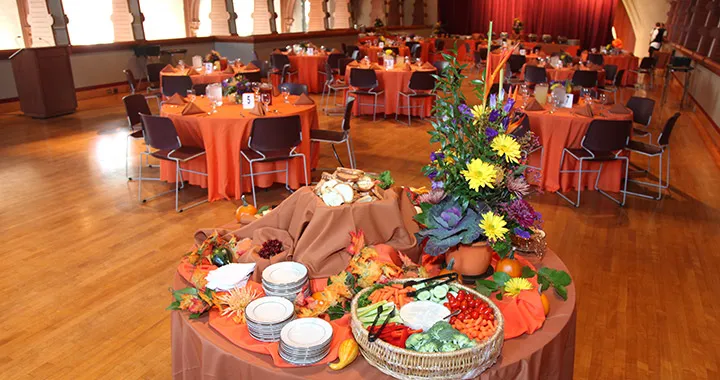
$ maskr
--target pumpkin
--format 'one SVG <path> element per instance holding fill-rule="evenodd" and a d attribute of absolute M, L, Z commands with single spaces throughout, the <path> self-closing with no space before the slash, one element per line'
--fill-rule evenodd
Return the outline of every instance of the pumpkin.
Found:
<path fill-rule="evenodd" d="M 495 268 L 495 272 L 503 272 L 507 274 L 512 278 L 516 277 L 520 277 L 522 273 L 522 266 L 519 261 L 511 258 L 505 258 L 498 261 Z"/>
<path fill-rule="evenodd" d="M 439 272 L 439 275 L 450 274 L 448 273 L 453 273 L 457 274 L 458 278 L 457 282 L 462 283 L 463 281 L 462 275 L 458 272 L 454 270 L 453 271 L 454 264 L 455 262 L 453 257 L 448 263 L 446 267 Z"/>
<path fill-rule="evenodd" d="M 236 210 L 235 216 L 238 223 L 240 223 L 243 215 L 245 215 L 254 216 L 257 212 L 257 208 L 252 205 L 248 204 L 248 203 L 245 199 L 244 194 L 241 198 L 243 205 L 239 206 Z"/>

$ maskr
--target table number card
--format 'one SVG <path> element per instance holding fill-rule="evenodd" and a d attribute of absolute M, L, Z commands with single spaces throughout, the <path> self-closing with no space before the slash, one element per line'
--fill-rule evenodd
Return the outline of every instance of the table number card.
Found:
<path fill-rule="evenodd" d="M 520 55 L 525 56 L 526 54 L 526 49 L 520 49 L 519 52 Z"/>
<path fill-rule="evenodd" d="M 205 74 L 212 74 L 213 70 L 213 63 L 212 63 L 209 62 L 204 64 L 205 68 Z"/>
<path fill-rule="evenodd" d="M 253 109 L 255 106 L 255 97 L 254 93 L 246 93 L 242 94 L 242 101 L 243 109 Z"/>
<path fill-rule="evenodd" d="M 314 48 L 310 47 L 308 47 L 307 50 L 307 55 L 311 55 L 310 56 L 314 55 Z"/>
<path fill-rule="evenodd" d="M 385 48 L 384 47 L 384 42 L 381 41 L 378 43 L 378 47 L 381 49 Z"/>
<path fill-rule="evenodd" d="M 573 101 L 574 95 L 572 94 L 567 94 L 566 97 L 565 102 L 561 104 L 561 107 L 566 108 L 572 108 L 573 106 Z"/>

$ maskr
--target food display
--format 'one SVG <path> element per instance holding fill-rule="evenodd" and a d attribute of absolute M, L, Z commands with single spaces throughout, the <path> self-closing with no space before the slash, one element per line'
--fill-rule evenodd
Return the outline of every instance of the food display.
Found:
<path fill-rule="evenodd" d="M 333 207 L 345 204 L 371 202 L 375 200 L 383 199 L 383 191 L 374 179 L 368 176 L 363 170 L 338 167 L 334 173 L 323 173 L 321 179 L 315 187 L 314 191 L 323 201 L 327 205 Z"/>

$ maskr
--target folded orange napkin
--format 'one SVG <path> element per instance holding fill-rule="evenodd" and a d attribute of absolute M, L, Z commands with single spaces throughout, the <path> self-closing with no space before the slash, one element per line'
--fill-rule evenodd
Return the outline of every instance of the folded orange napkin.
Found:
<path fill-rule="evenodd" d="M 255 66 L 252 62 L 245 66 L 245 70 L 247 71 L 251 70 L 255 70 L 260 69 L 256 66 Z"/>
<path fill-rule="evenodd" d="M 531 99 L 528 104 L 525 108 L 526 111 L 541 111 L 545 108 L 534 99 Z"/>
<path fill-rule="evenodd" d="M 590 117 L 594 117 L 592 109 L 589 104 L 578 108 L 575 112 L 577 114 L 583 116 Z"/>
<path fill-rule="evenodd" d="M 201 74 L 196 70 L 193 68 L 189 70 L 188 75 L 189 76 L 196 76 Z"/>
<path fill-rule="evenodd" d="M 183 109 L 181 113 L 183 115 L 192 115 L 197 114 L 208 113 L 202 109 L 197 105 L 193 102 L 192 103 L 188 103 Z"/>
<path fill-rule="evenodd" d="M 359 67 L 359 63 L 356 61 L 352 61 L 346 66 L 349 67 Z"/>
<path fill-rule="evenodd" d="M 422 69 L 427 70 L 433 70 L 436 68 L 433 65 L 428 62 L 424 62 L 421 66 Z"/>
<path fill-rule="evenodd" d="M 238 67 L 242 67 L 245 66 L 243 62 L 241 62 L 243 61 L 238 59 L 234 62 L 234 66 Z"/>
<path fill-rule="evenodd" d="M 632 112 L 631 111 L 622 105 L 617 103 L 610 107 L 609 111 L 610 113 L 619 114 L 629 114 Z"/>
<path fill-rule="evenodd" d="M 233 69 L 233 67 L 229 66 L 224 70 L 223 69 L 223 73 L 228 74 L 233 74 L 235 73 Z"/>
<path fill-rule="evenodd" d="M 171 96 L 168 99 L 165 103 L 167 104 L 176 105 L 184 105 L 187 103 L 186 102 L 182 96 L 181 96 L 177 93 L 176 93 Z"/>
<path fill-rule="evenodd" d="M 256 102 L 254 107 L 250 112 L 250 114 L 257 116 L 264 116 L 266 113 L 264 106 L 259 102 Z"/>
<path fill-rule="evenodd" d="M 310 105 L 314 104 L 314 101 L 307 95 L 303 93 L 302 93 L 295 102 L 294 105 Z"/>
<path fill-rule="evenodd" d="M 172 65 L 168 64 L 160 71 L 163 73 L 175 73 L 176 71 L 176 70 Z"/>
<path fill-rule="evenodd" d="M 377 63 L 373 63 L 369 66 L 374 70 L 382 70 L 383 68 L 383 66 L 382 66 Z"/>

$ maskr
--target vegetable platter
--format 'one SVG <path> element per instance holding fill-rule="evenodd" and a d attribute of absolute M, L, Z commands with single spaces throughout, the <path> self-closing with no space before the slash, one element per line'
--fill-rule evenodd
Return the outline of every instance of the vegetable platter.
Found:
<path fill-rule="evenodd" d="M 504 322 L 501 312 L 489 299 L 472 289 L 456 282 L 456 278 L 444 279 L 440 276 L 436 279 L 409 279 L 397 280 L 387 284 L 378 284 L 360 291 L 352 300 L 350 325 L 363 357 L 373 366 L 384 373 L 399 379 L 469 379 L 477 376 L 495 363 L 500 354 L 504 340 Z M 426 320 L 410 320 L 412 315 L 422 315 Z"/>

